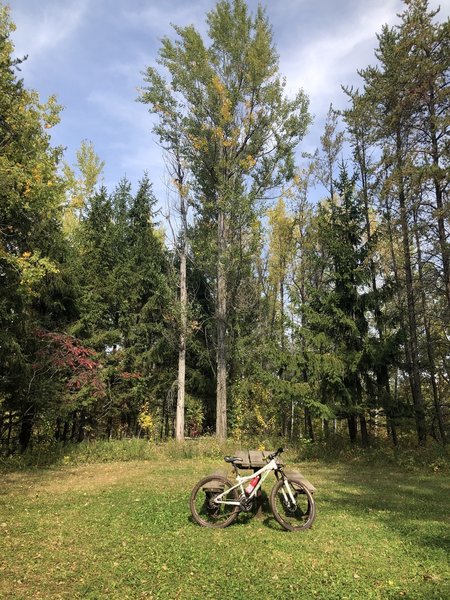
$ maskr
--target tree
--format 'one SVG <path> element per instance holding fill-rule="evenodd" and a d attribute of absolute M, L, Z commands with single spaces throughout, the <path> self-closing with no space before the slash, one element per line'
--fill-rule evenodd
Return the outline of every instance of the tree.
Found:
<path fill-rule="evenodd" d="M 161 234 L 157 231 L 154 221 L 154 206 L 156 201 L 146 175 L 140 183 L 137 193 L 133 196 L 129 181 L 123 179 L 110 196 L 104 187 L 90 199 L 73 241 L 78 249 L 78 257 L 74 266 L 79 278 L 79 318 L 71 328 L 72 333 L 99 352 L 105 367 L 102 372 L 105 382 L 106 395 L 101 406 L 92 404 L 91 415 L 98 432 L 107 431 L 108 437 L 118 432 L 137 433 L 139 428 L 138 417 L 145 404 L 148 417 L 152 413 L 154 422 L 162 418 L 164 399 L 172 382 L 173 364 L 170 358 L 173 345 L 166 325 L 171 304 L 168 280 L 168 259 Z"/>
<path fill-rule="evenodd" d="M 150 105 L 150 110 L 158 115 L 159 120 L 153 129 L 158 136 L 168 157 L 167 162 L 169 173 L 173 181 L 178 197 L 177 213 L 180 220 L 176 246 L 179 258 L 179 311 L 180 315 L 178 353 L 177 407 L 176 414 L 175 436 L 178 441 L 184 441 L 185 419 L 186 352 L 188 327 L 187 258 L 189 249 L 188 232 L 188 179 L 189 175 L 183 155 L 183 148 L 186 144 L 186 137 L 180 125 L 180 118 L 179 111 L 181 110 L 166 83 L 155 71 L 150 71 L 151 85 L 142 93 L 140 100 Z"/>
<path fill-rule="evenodd" d="M 64 211 L 64 228 L 66 235 L 70 236 L 74 228 L 79 221 L 84 207 L 87 201 L 94 193 L 105 163 L 99 159 L 95 152 L 92 142 L 83 140 L 76 154 L 76 171 L 66 163 L 63 170 L 66 182 L 67 190 L 67 199 Z"/>
<path fill-rule="evenodd" d="M 23 451 L 30 440 L 39 403 L 49 400 L 49 396 L 43 397 L 33 386 L 33 357 L 38 345 L 35 334 L 36 328 L 42 325 L 53 328 L 57 319 L 67 319 L 73 299 L 65 273 L 66 249 L 61 231 L 61 207 L 65 188 L 57 170 L 63 150 L 51 146 L 48 130 L 59 122 L 60 107 L 53 96 L 43 103 L 36 92 L 26 88 L 17 73 L 21 60 L 12 58 L 14 49 L 10 36 L 14 28 L 7 7 L 1 5 L 0 10 L 0 278 L 2 282 L 0 293 L 0 395 L 10 416 L 18 413 L 21 431 L 20 440 Z"/>
<path fill-rule="evenodd" d="M 325 123 L 324 131 L 320 139 L 321 143 L 321 153 L 317 150 L 314 156 L 315 169 L 317 180 L 324 186 L 328 193 L 330 198 L 333 198 L 334 192 L 334 185 L 336 177 L 336 168 L 338 164 L 339 156 L 342 152 L 344 140 L 344 132 L 338 130 L 339 124 L 339 114 L 330 103 Z"/>
<path fill-rule="evenodd" d="M 368 367 L 366 352 L 368 331 L 364 287 L 368 283 L 370 274 L 366 265 L 369 248 L 364 242 L 364 214 L 362 204 L 355 193 L 355 178 L 350 178 L 345 168 L 341 167 L 340 179 L 336 182 L 337 193 L 334 199 L 319 206 L 318 218 L 319 224 L 318 234 L 322 250 L 327 259 L 327 265 L 324 274 L 324 286 L 311 294 L 311 299 L 306 308 L 307 325 L 312 334 L 309 338 L 322 358 L 320 366 L 321 376 L 336 404 L 335 410 L 347 418 L 350 440 L 355 443 L 357 432 L 357 418 L 360 417 L 362 441 L 366 445 L 368 441 L 365 427 L 362 376 Z M 324 258 L 318 254 L 318 261 Z"/>
<path fill-rule="evenodd" d="M 436 230 L 441 260 L 439 271 L 446 305 L 448 306 L 448 253 L 445 219 L 445 190 L 447 186 L 445 172 L 448 126 L 444 116 L 448 111 L 448 67 L 449 63 L 448 22 L 440 27 L 432 22 L 436 12 L 428 12 L 427 0 L 405 0 L 406 10 L 402 13 L 400 25 L 394 28 L 384 27 L 378 38 L 379 44 L 376 54 L 379 64 L 360 71 L 364 84 L 364 93 L 361 97 L 374 117 L 371 127 L 372 140 L 381 152 L 379 179 L 383 181 L 380 197 L 388 208 L 389 218 L 398 214 L 398 222 L 401 239 L 401 260 L 396 271 L 406 299 L 405 334 L 406 367 L 410 381 L 418 440 L 420 444 L 426 443 L 426 432 L 423 371 L 421 365 L 426 360 L 418 331 L 421 317 L 420 287 L 423 282 L 421 270 L 425 252 L 436 265 L 434 246 L 431 242 L 432 236 L 422 237 L 423 249 L 414 253 L 414 241 L 420 217 Z M 447 311 L 441 317 L 448 323 Z M 395 223 L 390 219 L 390 232 Z M 434 211 L 427 208 L 434 203 Z"/>
<path fill-rule="evenodd" d="M 352 149 L 354 162 L 360 184 L 359 194 L 364 208 L 365 224 L 365 236 L 367 243 L 372 249 L 369 255 L 369 263 L 371 291 L 368 300 L 368 305 L 371 309 L 377 337 L 371 339 L 378 400 L 378 405 L 384 408 L 387 418 L 387 429 L 392 438 L 393 444 L 397 445 L 397 437 L 394 402 L 391 390 L 389 367 L 391 367 L 394 349 L 398 352 L 398 328 L 390 332 L 387 323 L 388 319 L 384 313 L 385 305 L 388 298 L 392 279 L 376 258 L 380 254 L 380 248 L 389 243 L 382 235 L 383 228 L 380 224 L 380 216 L 383 211 L 382 206 L 378 214 L 375 203 L 378 190 L 377 181 L 377 165 L 372 156 L 374 118 L 368 98 L 351 89 L 344 89 L 352 104 L 343 114 L 347 125 L 348 137 Z M 400 309 L 396 310 L 396 318 L 390 320 L 401 321 Z M 397 344 L 392 340 L 397 339 Z"/>
<path fill-rule="evenodd" d="M 174 27 L 178 37 L 175 42 L 164 37 L 158 60 L 170 75 L 170 83 L 164 83 L 173 106 L 178 106 L 179 122 L 185 142 L 182 147 L 183 156 L 187 161 L 193 176 L 193 190 L 201 228 L 206 237 L 204 247 L 211 248 L 215 268 L 211 275 L 215 287 L 217 388 L 216 433 L 220 439 L 227 436 L 227 328 L 229 319 L 228 288 L 229 274 L 227 266 L 233 253 L 232 245 L 234 224 L 233 217 L 239 216 L 239 221 L 247 226 L 251 223 L 255 203 L 270 189 L 279 185 L 292 174 L 293 150 L 303 136 L 309 121 L 306 96 L 301 91 L 291 100 L 284 95 L 283 82 L 278 72 L 278 58 L 272 43 L 270 28 L 263 10 L 259 8 L 254 18 L 250 16 L 244 0 L 219 1 L 207 16 L 209 48 L 194 27 Z M 145 77 L 149 93 L 165 79 L 150 66 Z M 153 104 L 152 111 L 159 108 Z"/>
<path fill-rule="evenodd" d="M 417 130 L 417 140 L 420 145 L 422 156 L 414 162 L 423 182 L 423 192 L 434 200 L 433 220 L 436 224 L 436 230 L 442 265 L 441 277 L 448 310 L 450 310 L 450 253 L 447 241 L 448 235 L 448 218 L 449 154 L 449 130 L 448 115 L 450 108 L 450 18 L 443 23 L 436 23 L 434 19 L 440 10 L 430 11 L 428 0 L 405 0 L 406 10 L 400 15 L 402 20 L 398 29 L 399 35 L 397 51 L 401 56 L 408 74 L 408 86 L 407 90 L 412 108 L 416 114 L 414 125 Z M 447 320 L 450 315 L 447 311 Z"/>

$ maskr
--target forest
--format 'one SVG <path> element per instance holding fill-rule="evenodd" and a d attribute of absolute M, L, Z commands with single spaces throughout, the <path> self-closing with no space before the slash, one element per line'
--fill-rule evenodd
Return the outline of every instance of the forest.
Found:
<path fill-rule="evenodd" d="M 119 172 L 114 190 L 101 185 L 103 162 L 90 141 L 81 143 L 75 165 L 66 163 L 63 148 L 52 144 L 51 131 L 64 116 L 56 96 L 44 100 L 23 81 L 11 38 L 14 27 L 8 7 L 0 3 L 0 454 L 4 455 L 85 440 L 140 437 L 155 441 L 215 435 L 219 439 L 276 439 L 321 441 L 339 437 L 354 445 L 447 443 L 450 420 L 450 21 L 428 7 L 428 0 L 405 0 L 396 25 L 379 30 L 372 65 L 361 66 L 359 88 L 342 88 L 346 110 L 329 109 L 319 149 L 312 155 L 301 154 L 301 144 L 313 117 L 306 90 L 287 95 L 271 28 L 263 7 L 251 14 L 244 0 L 221 0 L 206 16 L 208 36 L 203 38 L 193 26 L 178 25 L 162 40 L 158 56 L 149 58 L 138 99 L 149 111 L 149 145 L 158 139 L 173 189 L 172 222 L 166 223 L 157 208 L 165 200 L 154 195 L 151 172 L 143 174 L 137 189 Z M 317 185 L 324 191 L 320 200 L 315 200 Z"/>

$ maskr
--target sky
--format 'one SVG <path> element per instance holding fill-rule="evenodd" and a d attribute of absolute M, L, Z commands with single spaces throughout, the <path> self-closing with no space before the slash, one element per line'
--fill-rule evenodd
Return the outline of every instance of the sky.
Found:
<path fill-rule="evenodd" d="M 152 119 L 146 106 L 136 101 L 146 67 L 155 64 L 163 36 L 176 37 L 171 24 L 183 26 L 192 24 L 206 37 L 205 16 L 216 4 L 215 0 L 77 0 L 9 0 L 11 17 L 17 28 L 13 36 L 16 57 L 27 55 L 21 74 L 27 87 L 39 91 L 42 101 L 54 93 L 64 107 L 60 124 L 52 130 L 52 143 L 66 147 L 65 160 L 71 165 L 83 139 L 92 142 L 97 154 L 105 163 L 103 181 L 110 192 L 125 175 L 135 187 L 146 171 L 149 175 L 156 195 L 162 205 L 169 200 L 168 180 L 161 150 L 152 131 Z M 312 152 L 319 146 L 325 118 L 331 102 L 336 109 L 345 108 L 347 100 L 340 85 L 359 87 L 360 81 L 357 70 L 375 63 L 376 34 L 384 24 L 395 25 L 404 6 L 401 0 L 262 0 L 273 30 L 274 42 L 280 57 L 280 73 L 286 77 L 286 92 L 293 95 L 300 87 L 308 94 L 314 121 L 298 150 L 299 162 L 302 152 Z M 440 20 L 450 16 L 450 0 L 430 0 L 430 7 L 442 6 Z M 253 14 L 258 4 L 257 0 L 247 0 Z"/>

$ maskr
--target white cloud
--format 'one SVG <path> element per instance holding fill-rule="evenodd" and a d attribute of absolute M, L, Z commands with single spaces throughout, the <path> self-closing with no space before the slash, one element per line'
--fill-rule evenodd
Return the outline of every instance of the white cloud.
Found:
<path fill-rule="evenodd" d="M 90 92 L 87 98 L 88 102 L 96 106 L 100 113 L 112 123 L 130 126 L 134 129 L 138 128 L 146 121 L 148 126 L 149 120 L 145 107 L 134 100 L 137 95 L 136 91 L 135 97 L 131 96 L 132 89 L 128 95 L 128 90 L 103 90 L 98 89 Z"/>
<path fill-rule="evenodd" d="M 143 8 L 137 6 L 124 8 L 122 13 L 123 17 L 129 24 L 138 29 L 156 33 L 161 36 L 170 35 L 172 31 L 171 24 L 182 25 L 186 25 L 194 24 L 201 31 L 205 18 L 206 12 L 208 12 L 215 3 L 210 0 L 198 0 L 194 3 L 181 1 L 177 3 L 173 0 L 170 4 L 170 11 L 167 4 L 151 2 Z"/>
<path fill-rule="evenodd" d="M 373 52 L 376 42 L 374 33 L 380 30 L 383 23 L 392 22 L 399 0 L 386 0 L 380 5 L 370 7 L 365 4 L 362 10 L 353 14 L 351 19 L 342 21 L 332 29 L 323 30 L 313 39 L 305 39 L 301 46 L 296 39 L 292 45 L 281 50 L 281 70 L 287 80 L 288 92 L 302 87 L 310 97 L 313 110 L 323 111 L 340 91 L 340 85 L 356 80 L 356 70 L 374 62 Z"/>
<path fill-rule="evenodd" d="M 64 43 L 67 39 L 71 37 L 78 28 L 88 8 L 88 0 L 74 0 L 70 2 L 61 2 L 50 5 L 37 3 L 27 7 L 18 5 L 13 7 L 13 20 L 17 17 L 20 22 L 20 26 L 13 36 L 17 54 L 28 54 L 34 59 L 46 51 L 53 50 Z"/>

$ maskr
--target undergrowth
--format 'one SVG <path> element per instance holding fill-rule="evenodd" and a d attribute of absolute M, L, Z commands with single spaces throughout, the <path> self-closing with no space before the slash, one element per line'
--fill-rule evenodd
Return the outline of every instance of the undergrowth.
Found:
<path fill-rule="evenodd" d="M 173 439 L 158 443 L 140 438 L 130 438 L 119 440 L 96 440 L 73 444 L 38 445 L 23 454 L 15 454 L 8 457 L 0 457 L 0 471 L 7 472 L 70 465 L 77 465 L 123 461 L 166 459 L 176 460 L 202 458 L 220 459 L 236 450 L 247 448 L 251 449 L 270 450 L 283 446 L 288 447 L 284 457 L 288 460 L 297 462 L 310 461 L 318 461 L 324 463 L 350 463 L 365 466 L 375 465 L 396 467 L 402 471 L 411 472 L 421 470 L 438 473 L 450 471 L 450 453 L 448 449 L 430 440 L 425 447 L 420 447 L 409 441 L 396 447 L 381 443 L 365 448 L 351 444 L 338 436 L 312 443 L 308 440 L 301 440 L 295 443 L 280 439 L 231 439 L 221 442 L 213 436 L 206 436 L 193 439 L 187 439 L 182 444 Z"/>

